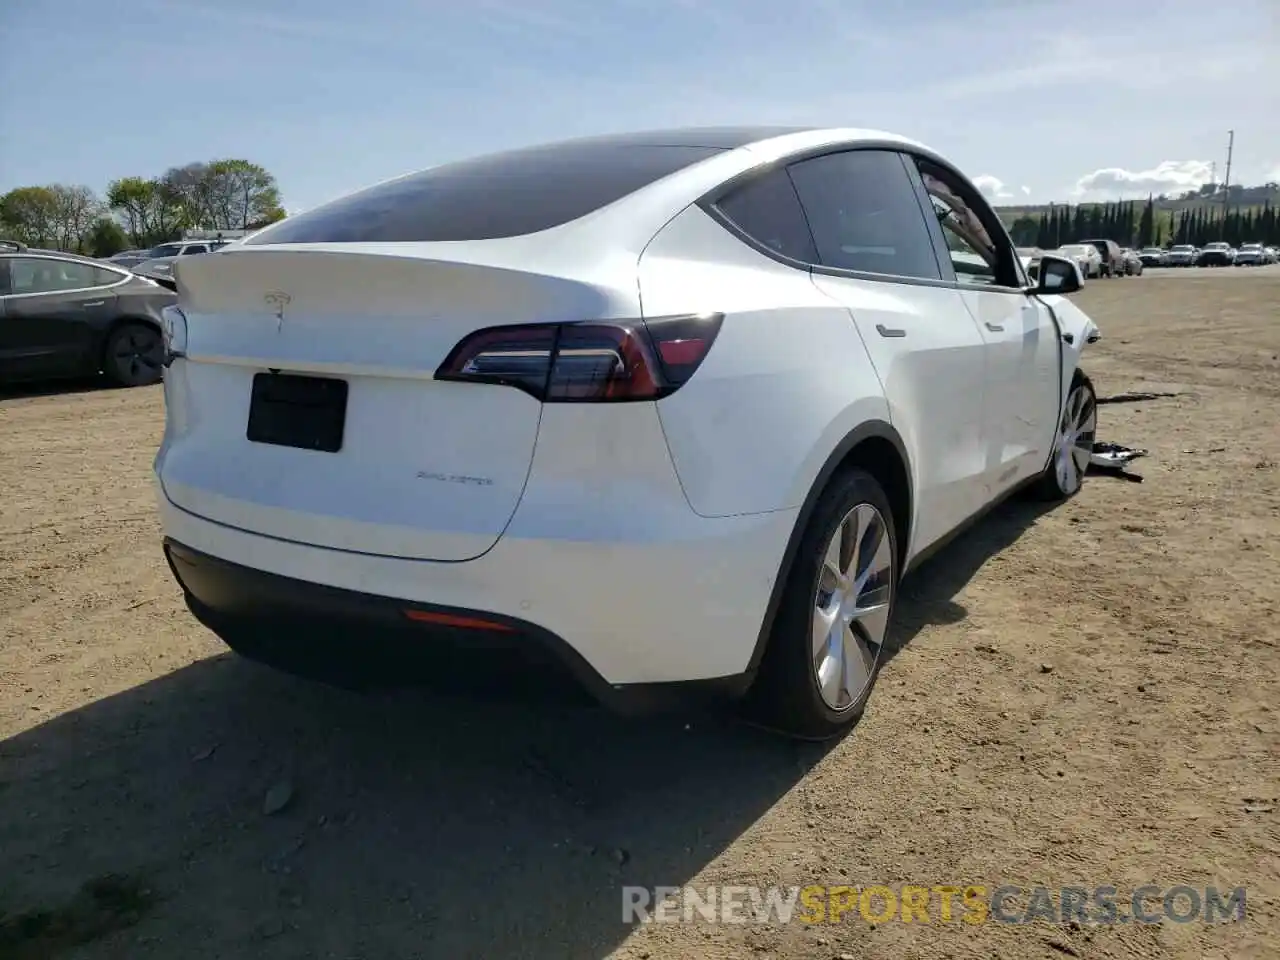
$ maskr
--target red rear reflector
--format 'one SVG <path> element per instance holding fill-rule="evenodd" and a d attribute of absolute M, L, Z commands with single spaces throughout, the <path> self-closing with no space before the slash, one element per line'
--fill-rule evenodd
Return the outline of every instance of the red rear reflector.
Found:
<path fill-rule="evenodd" d="M 504 624 L 483 619 L 437 612 L 409 609 L 405 609 L 404 614 L 408 619 L 418 622 L 465 629 L 488 630 L 502 632 L 514 632 L 514 628 Z"/>
<path fill-rule="evenodd" d="M 687 339 L 662 342 L 659 345 L 659 354 L 664 363 L 678 366 L 691 364 L 699 362 L 706 351 L 707 343 L 701 339 Z"/>

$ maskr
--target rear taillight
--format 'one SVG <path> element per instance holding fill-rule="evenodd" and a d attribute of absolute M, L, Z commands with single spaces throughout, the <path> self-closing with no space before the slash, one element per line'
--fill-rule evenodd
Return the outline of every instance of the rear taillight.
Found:
<path fill-rule="evenodd" d="M 170 305 L 163 308 L 161 312 L 161 325 L 163 349 L 163 366 L 170 367 L 174 359 L 184 357 L 187 344 L 187 327 L 186 318 L 182 311 L 175 305 Z"/>
<path fill-rule="evenodd" d="M 436 379 L 501 384 L 516 387 L 544 402 L 598 402 L 655 400 L 673 393 L 693 375 L 707 354 L 720 329 L 723 314 L 666 316 L 647 320 L 525 325 L 485 328 L 467 336 L 451 352 L 436 373 Z"/>

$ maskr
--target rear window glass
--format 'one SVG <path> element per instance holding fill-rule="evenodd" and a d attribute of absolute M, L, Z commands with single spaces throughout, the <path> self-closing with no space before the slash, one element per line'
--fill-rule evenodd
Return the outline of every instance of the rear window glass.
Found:
<path fill-rule="evenodd" d="M 722 152 L 719 148 L 684 146 L 644 146 L 586 141 L 555 144 L 497 154 L 449 164 L 380 184 L 288 219 L 246 240 L 246 245 L 286 243 L 440 241 L 468 241 L 518 236 L 545 230 L 578 219 L 672 173 Z"/>

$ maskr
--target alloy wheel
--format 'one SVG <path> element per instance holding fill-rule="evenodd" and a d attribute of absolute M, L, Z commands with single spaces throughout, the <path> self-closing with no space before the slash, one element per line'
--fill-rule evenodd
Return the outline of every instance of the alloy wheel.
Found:
<path fill-rule="evenodd" d="M 842 711 L 858 703 L 871 682 L 885 642 L 894 583 L 893 552 L 885 519 L 876 507 L 862 502 L 849 511 L 835 529 L 827 545 L 819 573 L 812 622 L 812 663 L 817 689 L 828 709 Z"/>
<path fill-rule="evenodd" d="M 161 375 L 163 359 L 163 343 L 159 334 L 147 327 L 137 326 L 129 329 L 116 338 L 112 346 L 112 358 L 117 376 L 124 383 L 131 385 L 154 382 Z"/>
<path fill-rule="evenodd" d="M 1069 496 L 1075 493 L 1081 486 L 1092 455 L 1097 423 L 1096 401 L 1092 390 L 1086 383 L 1076 384 L 1070 393 L 1063 416 L 1055 451 L 1055 470 L 1058 484 L 1063 494 Z"/>

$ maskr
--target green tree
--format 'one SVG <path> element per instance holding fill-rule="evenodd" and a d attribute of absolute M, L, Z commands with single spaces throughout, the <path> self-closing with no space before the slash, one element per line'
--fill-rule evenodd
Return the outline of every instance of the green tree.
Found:
<path fill-rule="evenodd" d="M 14 239 L 31 246 L 48 247 L 56 244 L 58 199 L 51 186 L 29 186 L 16 188 L 0 197 L 0 220 L 5 224 L 7 239 Z"/>
<path fill-rule="evenodd" d="M 159 187 L 178 211 L 180 228 L 204 226 L 209 218 L 207 190 L 208 184 L 208 164 L 198 162 L 169 168 L 157 179 Z"/>
<path fill-rule="evenodd" d="M 50 188 L 55 198 L 55 203 L 58 249 L 83 253 L 91 229 L 95 221 L 102 215 L 104 208 L 100 200 L 88 186 L 56 184 Z"/>
<path fill-rule="evenodd" d="M 286 218 L 287 214 L 283 207 L 277 207 L 266 214 L 262 219 L 249 223 L 245 229 L 252 230 L 257 230 Z"/>
<path fill-rule="evenodd" d="M 1011 238 L 1016 246 L 1022 247 L 1035 245 L 1040 222 L 1037 218 L 1027 215 L 1022 215 L 1014 220 L 1009 229 Z"/>
<path fill-rule="evenodd" d="M 0 197 L 0 217 L 10 238 L 35 246 L 72 251 L 82 251 L 92 223 L 102 214 L 102 205 L 91 189 L 82 185 L 52 184 L 17 188 Z"/>
<path fill-rule="evenodd" d="M 110 207 L 123 221 L 131 243 L 139 248 L 177 238 L 182 228 L 184 211 L 173 194 L 158 178 L 126 177 L 110 183 L 107 193 L 107 201 Z"/>
<path fill-rule="evenodd" d="M 1140 248 L 1152 245 L 1156 240 L 1153 198 L 1150 194 L 1141 214 L 1137 232 L 1138 237 L 1137 242 Z"/>
<path fill-rule="evenodd" d="M 1040 217 L 1037 226 L 1035 241 L 1035 246 L 1045 250 L 1051 248 L 1050 239 L 1050 228 L 1053 208 L 1051 206 L 1048 212 Z"/>
<path fill-rule="evenodd" d="M 129 240 L 120 224 L 108 217 L 100 217 L 90 228 L 86 242 L 89 254 L 94 257 L 104 258 L 120 252 L 128 247 Z"/>
<path fill-rule="evenodd" d="M 207 221 L 204 225 L 212 229 L 247 229 L 253 224 L 273 222 L 284 217 L 279 190 L 274 177 L 259 165 L 243 159 L 224 159 L 214 161 L 205 168 L 203 189 L 204 211 Z"/>

